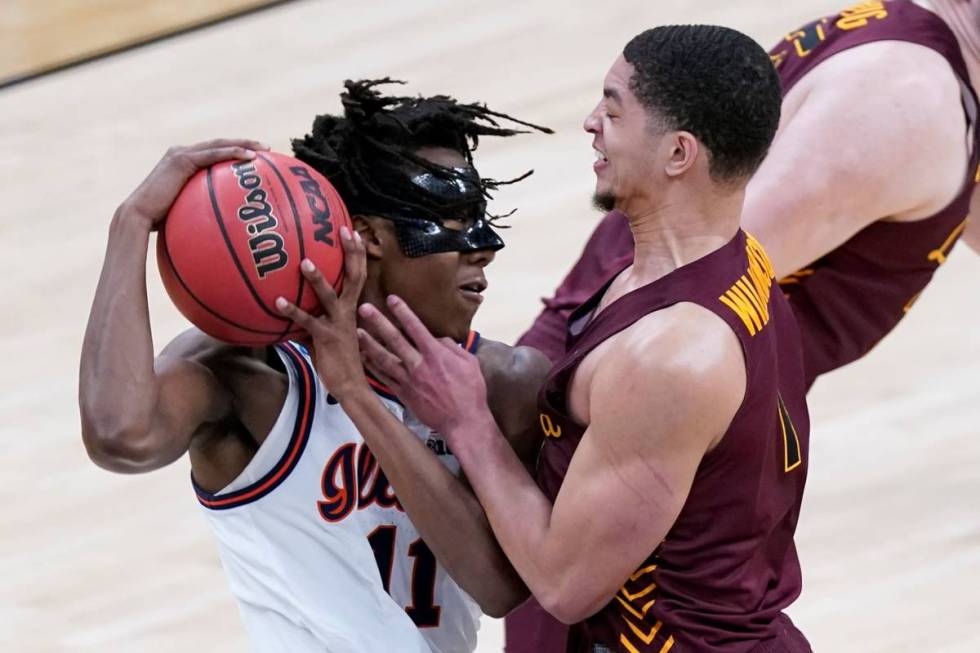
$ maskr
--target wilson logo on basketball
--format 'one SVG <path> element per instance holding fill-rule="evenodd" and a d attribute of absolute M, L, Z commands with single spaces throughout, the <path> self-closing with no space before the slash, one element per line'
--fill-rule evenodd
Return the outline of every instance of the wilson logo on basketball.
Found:
<path fill-rule="evenodd" d="M 261 179 L 251 161 L 242 161 L 231 165 L 240 187 L 248 192 L 237 212 L 238 218 L 246 224 L 246 229 L 250 236 L 248 244 L 259 277 L 264 278 L 268 274 L 284 267 L 288 261 L 284 240 L 275 230 L 280 225 L 272 211 L 272 207 L 267 200 L 267 192 L 261 186 Z"/>
<path fill-rule="evenodd" d="M 333 228 L 329 206 L 320 186 L 313 178 L 307 168 L 300 166 L 289 167 L 290 172 L 300 180 L 300 185 L 306 197 L 308 206 L 312 214 L 312 221 L 317 227 L 314 233 L 314 240 L 331 246 L 335 245 L 331 235 Z"/>

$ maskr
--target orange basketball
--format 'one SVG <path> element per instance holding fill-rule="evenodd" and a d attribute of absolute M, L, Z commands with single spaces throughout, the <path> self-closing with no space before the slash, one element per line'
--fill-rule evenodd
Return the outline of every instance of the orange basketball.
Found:
<path fill-rule="evenodd" d="M 275 309 L 275 300 L 281 295 L 312 315 L 322 312 L 314 292 L 300 272 L 300 262 L 307 257 L 315 263 L 328 282 L 339 290 L 343 276 L 343 256 L 339 231 L 342 225 L 351 228 L 350 216 L 335 189 L 322 175 L 298 160 L 279 153 L 259 152 L 254 160 L 221 162 L 195 174 L 185 185 L 166 218 L 158 236 L 157 257 L 162 279 L 171 299 L 183 315 L 205 333 L 228 343 L 251 346 L 268 345 L 299 336 L 304 332 Z"/>

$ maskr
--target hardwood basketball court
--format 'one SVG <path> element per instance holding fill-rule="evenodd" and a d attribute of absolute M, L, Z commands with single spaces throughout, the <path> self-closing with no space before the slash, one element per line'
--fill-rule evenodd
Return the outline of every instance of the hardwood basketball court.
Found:
<path fill-rule="evenodd" d="M 502 179 L 535 168 L 532 178 L 498 193 L 497 210 L 519 208 L 506 235 L 509 244 L 488 271 L 491 286 L 475 326 L 490 337 L 510 341 L 523 330 L 579 252 L 598 216 L 589 208 L 592 150 L 580 123 L 599 97 L 603 74 L 630 36 L 648 26 L 674 22 L 714 22 L 740 28 L 768 46 L 794 26 L 840 7 L 840 0 L 704 2 L 441 2 L 422 0 L 409 3 L 293 2 L 0 90 L 0 178 L 4 179 L 0 218 L 6 310 L 0 325 L 0 439 L 4 444 L 0 518 L 0 647 L 13 651 L 241 651 L 248 647 L 209 532 L 190 487 L 186 459 L 153 475 L 126 477 L 102 471 L 88 461 L 80 441 L 76 395 L 80 345 L 113 211 L 170 145 L 219 136 L 255 136 L 288 153 L 290 137 L 305 134 L 315 114 L 339 109 L 338 93 L 345 78 L 392 76 L 407 80 L 412 93 L 449 93 L 557 129 L 556 136 L 530 135 L 482 143 L 476 159 L 484 174 Z M 813 426 L 810 476 L 798 538 L 804 573 L 805 592 L 790 612 L 818 651 L 979 651 L 980 647 L 980 419 L 980 259 L 961 244 L 903 324 L 866 359 L 821 380 L 810 395 Z M 100 3 L 23 1 L 3 3 L 4 47 L 27 51 L 37 34 L 17 27 L 31 7 L 69 18 L 83 33 L 91 23 L 71 12 Z M 187 326 L 164 295 L 153 261 L 149 266 L 150 305 L 157 348 Z M 501 623 L 485 620 L 479 652 L 500 651 Z M 29 63 L 2 69 L 1 78 L 43 66 L 44 48 Z"/>

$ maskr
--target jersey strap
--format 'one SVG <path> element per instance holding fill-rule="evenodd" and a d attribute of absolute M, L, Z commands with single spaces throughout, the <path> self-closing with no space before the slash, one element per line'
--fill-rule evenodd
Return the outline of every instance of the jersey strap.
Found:
<path fill-rule="evenodd" d="M 205 507 L 215 510 L 223 510 L 245 505 L 261 498 L 270 492 L 286 479 L 301 457 L 310 435 L 316 401 L 316 386 L 314 373 L 309 363 L 293 343 L 285 343 L 277 347 L 283 353 L 293 369 L 297 385 L 299 403 L 291 437 L 281 458 L 261 479 L 243 488 L 228 493 L 210 494 L 198 485 L 192 475 L 191 479 L 199 502 Z"/>

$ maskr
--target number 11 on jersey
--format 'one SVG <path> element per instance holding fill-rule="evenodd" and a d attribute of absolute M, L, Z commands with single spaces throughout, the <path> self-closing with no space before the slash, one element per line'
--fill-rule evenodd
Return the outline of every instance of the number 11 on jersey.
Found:
<path fill-rule="evenodd" d="M 410 544 L 408 551 L 409 556 L 414 558 L 411 589 L 412 603 L 404 609 L 418 628 L 435 627 L 439 625 L 441 608 L 434 604 L 435 581 L 437 566 L 434 555 L 420 537 Z M 397 525 L 380 525 L 367 538 L 373 551 L 385 591 L 390 594 L 390 583 L 394 562 Z"/>

